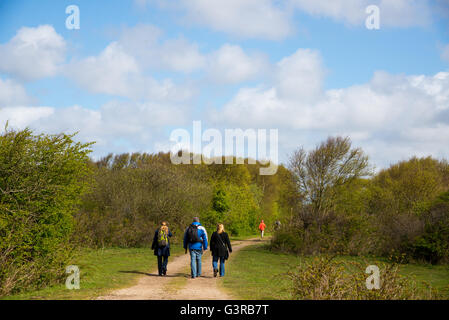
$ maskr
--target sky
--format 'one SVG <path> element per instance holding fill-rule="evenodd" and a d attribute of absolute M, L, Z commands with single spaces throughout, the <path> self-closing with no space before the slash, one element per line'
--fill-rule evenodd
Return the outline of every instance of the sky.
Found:
<path fill-rule="evenodd" d="M 201 121 L 202 129 L 278 129 L 278 160 L 285 163 L 292 152 L 301 145 L 310 150 L 329 136 L 349 136 L 354 146 L 363 148 L 376 168 L 382 168 L 415 155 L 449 159 L 449 0 L 171 0 L 50 1 L 0 0 L 0 127 L 25 128 L 52 134 L 78 132 L 77 139 L 84 142 L 94 141 L 92 157 L 99 158 L 109 153 L 170 151 L 170 134 L 180 127 L 192 133 L 193 121 Z M 365 10 L 372 5 L 378 7 L 379 29 L 368 28 L 366 22 L 372 15 Z M 79 28 L 69 28 L 75 21 L 65 8 L 74 4 L 79 10 Z"/>

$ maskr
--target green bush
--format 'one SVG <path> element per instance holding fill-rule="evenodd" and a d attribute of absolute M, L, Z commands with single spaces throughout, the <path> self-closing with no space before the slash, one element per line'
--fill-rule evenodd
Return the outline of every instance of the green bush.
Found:
<path fill-rule="evenodd" d="M 271 249 L 278 250 L 286 252 L 299 253 L 303 247 L 303 242 L 301 237 L 299 234 L 295 234 L 292 230 L 290 230 L 283 228 L 274 233 L 273 237 L 271 241 Z"/>
<path fill-rule="evenodd" d="M 433 264 L 439 263 L 440 261 L 449 262 L 449 191 L 439 196 L 428 211 L 422 216 L 425 223 L 424 231 L 422 235 L 416 238 L 411 247 L 412 253 L 415 259 L 428 261 Z"/>
<path fill-rule="evenodd" d="M 318 226 L 312 223 L 306 227 L 301 221 L 290 222 L 288 226 L 282 228 L 274 233 L 271 243 L 272 248 L 297 254 L 310 255 L 325 253 L 352 255 L 360 255 L 369 254 L 374 250 L 375 244 L 370 227 L 370 220 L 368 216 L 364 215 L 334 214 L 329 214 L 328 218 Z"/>
<path fill-rule="evenodd" d="M 4 133 L 0 135 L 0 296 L 31 287 L 41 287 L 61 277 L 65 271 L 65 263 L 70 253 L 70 237 L 74 223 L 72 215 L 88 185 L 87 176 L 89 175 L 88 156 L 90 144 L 74 143 L 72 135 L 61 134 L 57 135 L 34 135 L 30 130 L 14 131 L 6 128 Z"/>

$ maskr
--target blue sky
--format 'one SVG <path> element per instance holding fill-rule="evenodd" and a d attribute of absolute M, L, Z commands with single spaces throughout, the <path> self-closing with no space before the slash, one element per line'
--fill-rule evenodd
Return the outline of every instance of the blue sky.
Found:
<path fill-rule="evenodd" d="M 280 161 L 285 161 L 289 152 L 301 145 L 312 147 L 329 135 L 349 135 L 355 145 L 363 147 L 376 165 L 381 167 L 414 155 L 423 156 L 448 157 L 449 123 L 445 120 L 449 110 L 449 7 L 444 1 L 386 0 L 334 1 L 314 0 L 227 0 L 179 0 L 167 2 L 158 0 L 112 1 L 43 1 L 1 0 L 0 5 L 0 121 L 16 127 L 28 126 L 38 131 L 53 133 L 61 131 L 79 131 L 79 140 L 98 141 L 94 148 L 95 157 L 115 152 L 168 150 L 170 130 L 181 127 L 191 130 L 193 120 L 201 120 L 205 128 L 279 128 Z M 380 30 L 369 30 L 365 27 L 366 7 L 372 3 L 380 8 Z M 80 30 L 68 30 L 65 25 L 67 5 L 78 5 L 80 12 Z"/>

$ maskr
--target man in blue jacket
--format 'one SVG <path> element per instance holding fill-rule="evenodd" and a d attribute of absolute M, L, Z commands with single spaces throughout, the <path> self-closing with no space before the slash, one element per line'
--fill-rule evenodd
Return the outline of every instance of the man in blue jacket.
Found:
<path fill-rule="evenodd" d="M 200 224 L 198 217 L 195 217 L 192 224 L 186 229 L 184 236 L 184 245 L 185 253 L 187 253 L 187 248 L 189 249 L 191 258 L 191 275 L 192 279 L 201 276 L 201 261 L 203 250 L 207 250 L 208 245 L 208 241 L 206 229 Z"/>

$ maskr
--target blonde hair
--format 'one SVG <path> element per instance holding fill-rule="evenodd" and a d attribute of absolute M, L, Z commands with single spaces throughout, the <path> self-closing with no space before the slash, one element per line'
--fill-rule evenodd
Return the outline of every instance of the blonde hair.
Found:
<path fill-rule="evenodd" d="M 160 230 L 166 233 L 168 233 L 168 229 L 167 222 L 163 221 L 161 224 Z"/>
<path fill-rule="evenodd" d="M 225 231 L 224 226 L 223 224 L 218 224 L 217 227 L 217 233 L 221 234 L 221 233 Z"/>

